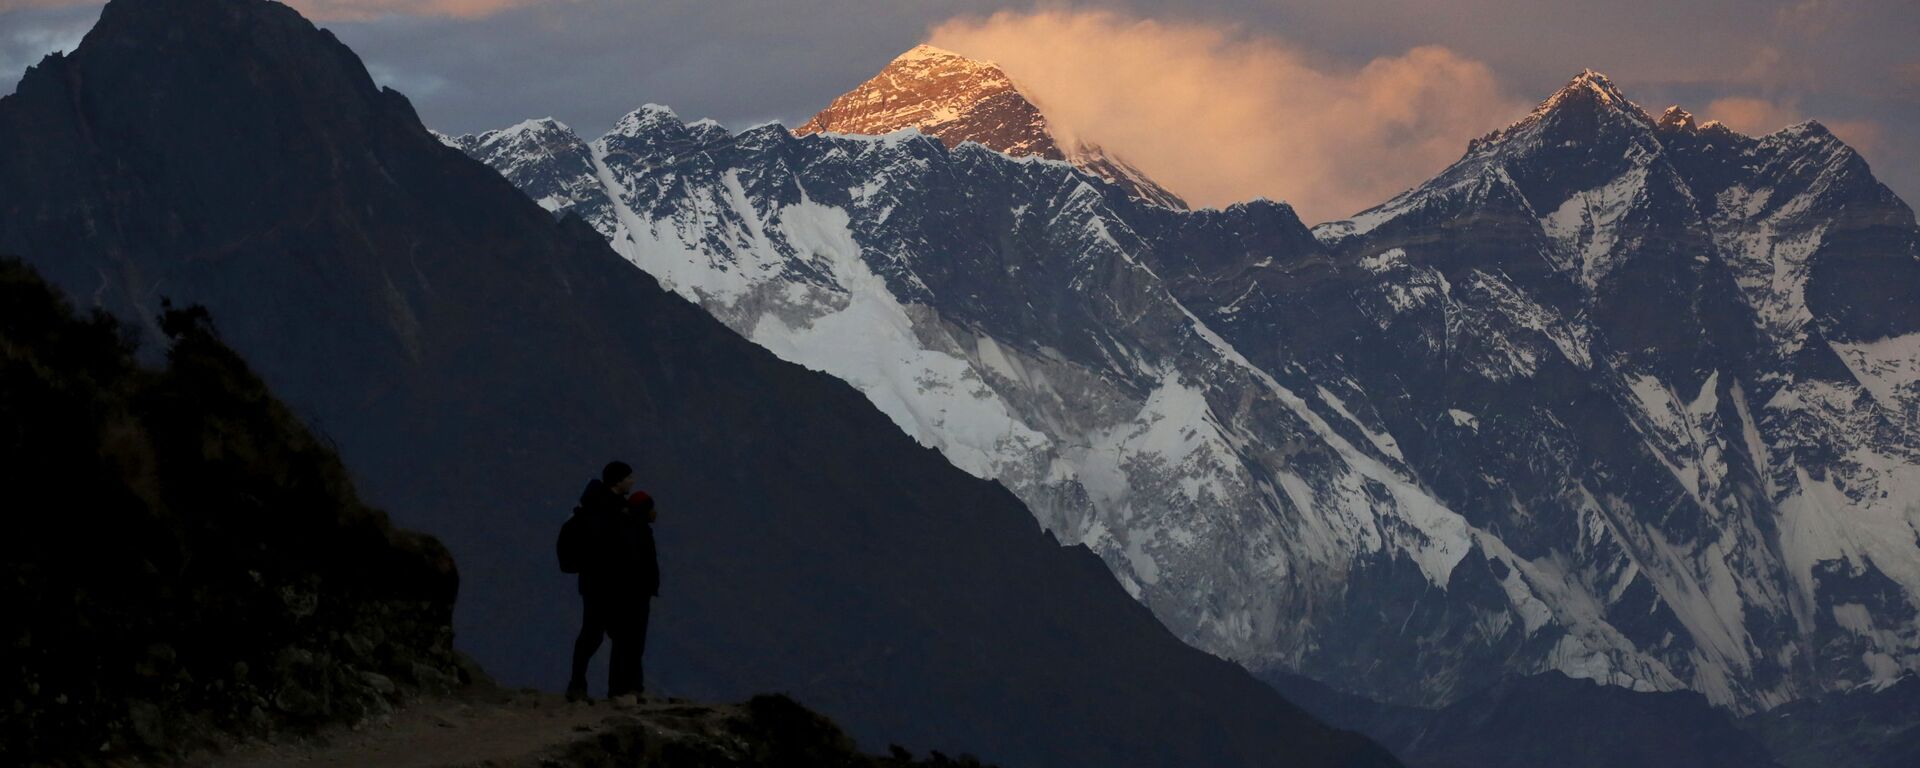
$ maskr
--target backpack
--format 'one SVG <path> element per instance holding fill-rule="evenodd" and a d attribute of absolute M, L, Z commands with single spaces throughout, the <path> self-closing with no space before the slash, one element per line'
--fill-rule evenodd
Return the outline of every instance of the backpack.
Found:
<path fill-rule="evenodd" d="M 591 541 L 591 534 L 588 530 L 588 525 L 584 518 L 584 510 L 577 506 L 571 515 L 561 526 L 556 546 L 560 568 L 563 573 L 578 574 L 587 563 Z"/>

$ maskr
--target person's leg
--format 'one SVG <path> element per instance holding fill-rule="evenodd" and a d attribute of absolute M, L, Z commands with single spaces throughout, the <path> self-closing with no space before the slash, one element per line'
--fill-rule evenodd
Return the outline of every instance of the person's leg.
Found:
<path fill-rule="evenodd" d="M 639 694 L 645 691 L 644 672 L 644 655 L 647 643 L 647 637 L 649 626 L 651 596 L 643 595 L 635 601 L 629 633 L 632 637 L 631 664 L 631 687 L 633 693 Z"/>
<path fill-rule="evenodd" d="M 608 633 L 611 639 L 609 675 L 609 696 L 628 694 L 641 695 L 644 690 L 643 656 L 645 647 L 650 596 L 624 597 L 606 610 Z"/>
<path fill-rule="evenodd" d="M 588 686 L 586 674 L 591 658 L 598 650 L 607 631 L 604 621 L 602 601 L 583 594 L 582 626 L 575 642 L 568 688 L 568 698 L 584 698 L 587 694 Z"/>
<path fill-rule="evenodd" d="M 629 629 L 629 598 L 623 596 L 617 602 L 609 601 L 605 615 L 607 633 L 610 640 L 610 651 L 608 671 L 608 698 L 636 692 L 630 682 L 633 643 Z"/>

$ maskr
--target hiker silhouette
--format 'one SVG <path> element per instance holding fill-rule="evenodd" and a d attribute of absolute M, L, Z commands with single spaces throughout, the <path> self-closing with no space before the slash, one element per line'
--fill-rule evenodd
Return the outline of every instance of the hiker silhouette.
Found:
<path fill-rule="evenodd" d="M 646 493 L 632 490 L 635 480 L 631 465 L 614 460 L 584 488 L 572 520 L 563 528 L 560 546 L 564 570 L 570 565 L 578 567 L 578 590 L 583 602 L 582 626 L 575 645 L 566 697 L 571 701 L 588 700 L 587 666 L 605 638 L 610 639 L 608 698 L 644 693 L 643 660 L 652 597 L 658 596 L 659 578 L 657 555 L 651 525 L 655 517 L 654 502 Z"/>

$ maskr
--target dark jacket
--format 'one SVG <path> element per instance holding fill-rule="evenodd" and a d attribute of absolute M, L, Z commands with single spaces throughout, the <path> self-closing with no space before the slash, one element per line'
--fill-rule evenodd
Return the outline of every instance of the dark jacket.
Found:
<path fill-rule="evenodd" d="M 580 594 L 658 595 L 659 571 L 655 544 L 647 510 L 631 509 L 625 498 L 617 494 L 596 478 L 590 481 L 580 497 L 580 512 L 591 536 L 590 554 L 579 575 Z"/>

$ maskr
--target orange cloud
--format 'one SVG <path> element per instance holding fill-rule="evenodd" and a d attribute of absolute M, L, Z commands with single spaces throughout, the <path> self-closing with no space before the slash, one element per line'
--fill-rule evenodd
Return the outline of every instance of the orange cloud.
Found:
<path fill-rule="evenodd" d="M 1735 130 L 1748 135 L 1761 136 L 1808 119 L 1795 103 L 1748 97 L 1727 97 L 1711 101 L 1706 110 L 1706 119 L 1718 120 Z M 1863 154 L 1869 154 L 1881 148 L 1884 135 L 1883 125 L 1871 120 L 1820 120 L 1836 136 Z"/>
<path fill-rule="evenodd" d="M 1525 114 L 1530 104 L 1507 97 L 1489 67 L 1441 47 L 1423 46 L 1353 68 L 1324 62 L 1310 52 L 1279 39 L 1246 35 L 1233 27 L 1135 18 L 1107 11 L 1043 10 L 951 19 L 931 29 L 930 44 L 1000 64 L 1064 132 L 1104 145 L 1195 204 L 1217 206 L 1261 196 L 1290 202 L 1309 223 L 1345 216 L 1381 202 L 1430 176 L 1461 155 L 1468 140 Z"/>
<path fill-rule="evenodd" d="M 1897 66 L 1895 72 L 1895 80 L 1897 91 L 1903 98 L 1914 101 L 1920 101 L 1920 58 Z"/>
<path fill-rule="evenodd" d="M 484 17 L 510 8 L 534 4 L 542 0 L 288 0 L 287 4 L 299 10 L 308 18 L 320 21 L 337 20 L 362 20 L 387 16 L 436 16 L 462 18 Z M 97 5 L 101 0 L 0 0 L 0 12 L 32 8 L 49 8 L 79 5 Z"/>

